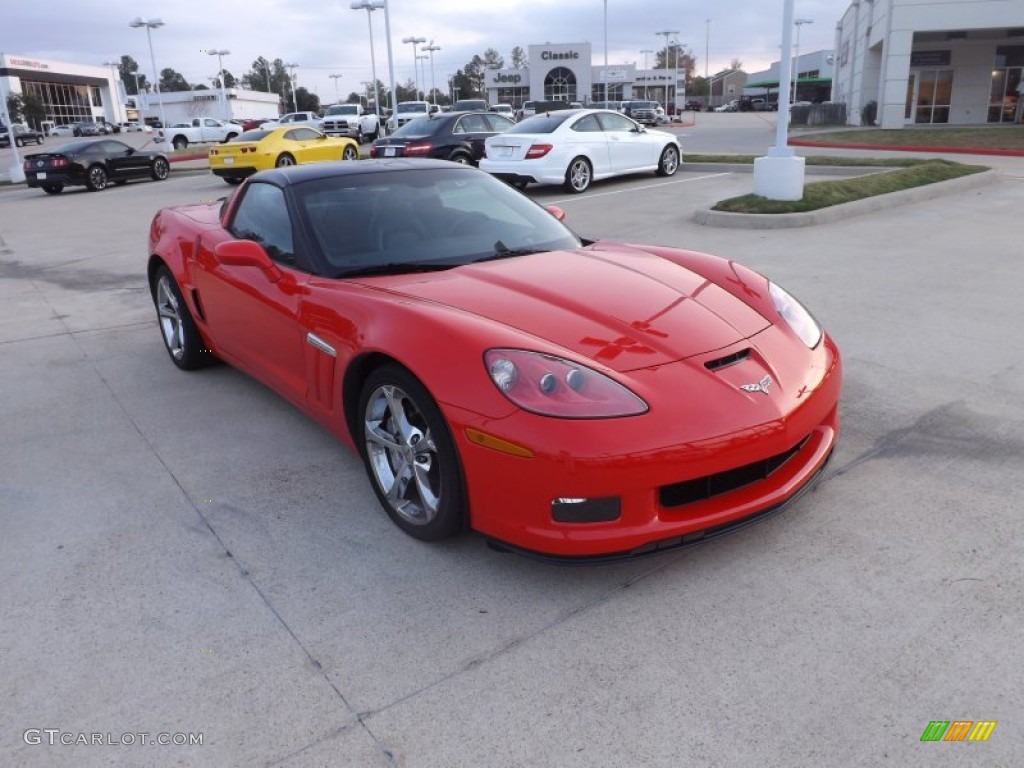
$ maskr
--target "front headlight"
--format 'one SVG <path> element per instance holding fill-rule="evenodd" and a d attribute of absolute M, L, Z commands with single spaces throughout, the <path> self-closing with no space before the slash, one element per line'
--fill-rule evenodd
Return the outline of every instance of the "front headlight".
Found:
<path fill-rule="evenodd" d="M 537 414 L 565 418 L 606 418 L 636 415 L 648 411 L 648 406 L 644 401 L 625 387 L 603 374 L 588 367 L 557 357 L 536 352 L 511 349 L 492 349 L 485 352 L 484 361 L 490 378 L 501 393 L 518 407 Z"/>
<path fill-rule="evenodd" d="M 769 281 L 769 293 L 776 310 L 808 348 L 813 349 L 817 346 L 822 337 L 822 329 L 814 318 L 804 306 L 787 292 L 776 284 Z"/>

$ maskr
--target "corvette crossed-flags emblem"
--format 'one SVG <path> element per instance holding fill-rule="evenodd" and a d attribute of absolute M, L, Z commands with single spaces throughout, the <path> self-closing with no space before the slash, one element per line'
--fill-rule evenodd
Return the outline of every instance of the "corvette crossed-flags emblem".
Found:
<path fill-rule="evenodd" d="M 761 392 L 767 395 L 772 381 L 770 375 L 765 375 L 757 383 L 745 384 L 740 385 L 740 389 L 747 392 Z"/>

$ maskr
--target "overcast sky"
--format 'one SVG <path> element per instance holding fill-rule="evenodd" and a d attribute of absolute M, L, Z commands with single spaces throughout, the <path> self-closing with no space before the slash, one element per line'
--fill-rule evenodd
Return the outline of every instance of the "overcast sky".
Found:
<path fill-rule="evenodd" d="M 370 79 L 370 51 L 366 10 L 352 10 L 348 0 L 0 0 L 0 52 L 93 65 L 131 54 L 150 77 L 151 68 L 145 30 L 129 28 L 128 23 L 137 16 L 162 19 L 166 25 L 152 32 L 157 68 L 173 67 L 193 83 L 205 83 L 217 72 L 217 59 L 202 52 L 210 48 L 231 50 L 223 66 L 236 77 L 246 73 L 257 55 L 298 63 L 298 84 L 316 91 L 324 102 L 333 100 L 336 85 L 330 73 L 342 74 L 338 85 L 342 98 Z M 604 0 L 389 0 L 396 82 L 403 83 L 413 78 L 413 46 L 401 43 L 402 37 L 424 37 L 442 48 L 433 55 L 437 88 L 445 88 L 446 77 L 491 46 L 508 61 L 512 47 L 543 43 L 590 42 L 595 66 L 604 62 Z M 644 66 L 643 50 L 663 47 L 666 39 L 655 32 L 674 29 L 697 60 L 696 74 L 704 75 L 706 30 L 710 29 L 708 67 L 712 74 L 739 58 L 747 73 L 765 69 L 778 58 L 782 29 L 783 0 L 718 0 L 698 3 L 675 0 L 607 0 L 609 65 L 631 62 Z M 800 49 L 805 53 L 834 47 L 834 29 L 849 0 L 795 0 L 796 17 L 814 21 L 801 27 Z M 372 13 L 378 79 L 388 83 L 383 11 Z M 420 88 L 431 85 L 429 65 L 420 81 Z"/>

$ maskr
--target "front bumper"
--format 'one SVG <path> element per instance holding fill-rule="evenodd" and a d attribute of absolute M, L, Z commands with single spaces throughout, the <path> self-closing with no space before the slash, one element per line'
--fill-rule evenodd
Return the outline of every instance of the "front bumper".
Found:
<path fill-rule="evenodd" d="M 647 384 L 663 394 L 656 397 L 637 391 L 652 404 L 649 413 L 631 418 L 584 421 L 554 420 L 519 412 L 497 423 L 446 408 L 466 474 L 472 528 L 490 540 L 539 557 L 572 563 L 630 558 L 678 547 L 749 524 L 783 508 L 813 484 L 829 459 L 837 439 L 841 362 L 835 346 L 827 337 L 812 354 L 812 366 L 798 374 L 780 374 L 774 400 L 760 394 L 741 400 L 732 396 L 674 407 L 670 402 L 692 390 L 684 362 L 629 375 L 633 383 Z M 606 522 L 557 522 L 552 513 L 554 499 L 618 499 L 619 517 Z M 533 450 L 533 458 L 518 458 L 471 442 L 464 433 L 467 425 Z M 707 482 L 708 493 L 683 500 L 679 489 Z M 760 477 L 746 480 L 751 467 L 767 467 Z M 719 386 L 736 387 L 728 381 L 708 388 L 709 396 Z M 782 333 L 774 328 L 764 332 L 770 337 Z M 779 341 L 767 338 L 768 348 Z"/>

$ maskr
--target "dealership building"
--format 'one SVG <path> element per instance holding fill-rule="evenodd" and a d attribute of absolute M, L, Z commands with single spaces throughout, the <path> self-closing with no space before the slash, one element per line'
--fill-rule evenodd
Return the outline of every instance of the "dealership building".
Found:
<path fill-rule="evenodd" d="M 909 124 L 987 124 L 1012 123 L 1015 117 L 1018 86 L 1024 76 L 1024 2 L 1004 0 L 858 0 L 851 3 L 836 28 L 837 61 L 832 100 L 846 103 L 850 124 L 860 124 L 863 111 L 876 113 L 875 122 L 883 128 L 897 129 Z"/>
<path fill-rule="evenodd" d="M 160 100 L 168 124 L 187 121 L 197 117 L 236 118 L 268 118 L 278 116 L 279 97 L 276 93 L 230 88 L 225 90 L 226 101 L 222 99 L 220 90 L 203 89 L 190 91 L 142 94 L 138 97 L 126 95 L 117 68 L 112 66 L 95 66 L 36 59 L 14 54 L 3 54 L 0 58 L 0 95 L 6 104 L 8 94 L 32 94 L 41 101 L 46 112 L 45 121 L 58 125 L 84 121 L 116 123 L 143 118 L 148 122 L 155 123 L 160 119 Z"/>
<path fill-rule="evenodd" d="M 485 69 L 485 86 L 489 104 L 506 103 L 519 107 L 526 100 L 574 101 L 586 104 L 595 101 L 650 98 L 664 104 L 675 103 L 677 96 L 680 106 L 685 100 L 684 72 L 661 69 L 642 69 L 631 63 L 605 67 L 592 65 L 592 49 L 589 43 L 544 44 L 528 45 L 529 66 L 516 69 Z"/>

